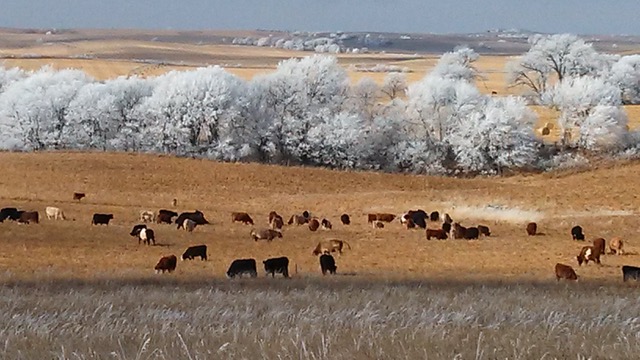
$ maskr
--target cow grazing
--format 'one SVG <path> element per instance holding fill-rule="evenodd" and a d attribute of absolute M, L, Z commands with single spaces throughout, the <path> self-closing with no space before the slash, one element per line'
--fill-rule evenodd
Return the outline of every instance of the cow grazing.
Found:
<path fill-rule="evenodd" d="M 447 233 L 444 229 L 426 229 L 426 234 L 427 240 L 429 240 L 433 237 L 440 240 L 444 240 L 448 238 Z"/>
<path fill-rule="evenodd" d="M 66 220 L 66 218 L 63 211 L 60 208 L 48 206 L 45 209 L 45 213 L 48 220 L 53 220 L 51 219 L 58 220 Z"/>
<path fill-rule="evenodd" d="M 377 221 L 372 222 L 373 228 L 376 229 L 380 229 L 384 228 L 384 223 L 380 222 L 382 221 L 380 221 L 375 220 Z"/>
<path fill-rule="evenodd" d="M 451 230 L 451 223 L 449 223 L 443 222 L 441 226 L 442 230 L 446 231 L 444 232 L 448 234 L 449 234 Z"/>
<path fill-rule="evenodd" d="M 458 223 L 454 223 L 453 227 L 451 231 L 452 238 L 457 239 L 479 239 L 479 232 L 478 228 L 474 227 L 466 228 L 462 226 Z"/>
<path fill-rule="evenodd" d="M 155 239 L 155 234 L 153 230 L 148 228 L 144 228 L 139 231 L 138 236 L 139 245 L 141 241 L 144 244 L 151 245 L 151 243 L 156 244 Z"/>
<path fill-rule="evenodd" d="M 622 255 L 623 253 L 623 244 L 624 246 L 623 240 L 619 237 L 615 237 L 610 240 L 609 245 L 610 252 L 611 254 Z"/>
<path fill-rule="evenodd" d="M 156 273 L 164 272 L 167 271 L 170 273 L 176 269 L 177 261 L 177 257 L 174 255 L 171 255 L 167 256 L 161 257 L 154 269 L 155 269 Z"/>
<path fill-rule="evenodd" d="M 377 213 L 376 216 L 377 221 L 380 221 L 389 223 L 393 221 L 395 219 L 396 215 L 387 213 Z"/>
<path fill-rule="evenodd" d="M 453 222 L 452 218 L 450 217 L 448 213 L 445 213 L 444 216 L 443 222 L 445 223 L 452 224 Z"/>
<path fill-rule="evenodd" d="M 195 212 L 184 212 L 179 215 L 175 222 L 178 226 L 176 227 L 179 229 L 183 226 L 184 222 L 185 219 L 189 219 L 193 221 L 198 225 L 202 225 L 209 224 L 209 222 L 205 219 L 204 215 L 201 211 L 197 210 L 193 211 Z"/>
<path fill-rule="evenodd" d="M 537 233 L 537 225 L 535 222 L 531 222 L 527 224 L 526 231 L 529 236 L 535 236 Z"/>
<path fill-rule="evenodd" d="M 405 224 L 406 228 L 412 228 L 417 227 L 426 229 L 426 222 L 428 218 L 427 213 L 423 210 L 410 210 L 400 218 L 401 223 Z"/>
<path fill-rule="evenodd" d="M 197 224 L 196 222 L 190 219 L 186 218 L 183 222 L 181 227 L 187 232 L 194 232 L 192 231 L 196 228 Z M 178 230 L 180 227 L 179 225 Z"/>
<path fill-rule="evenodd" d="M 7 219 L 15 221 L 19 220 L 20 217 L 24 211 L 21 211 L 16 208 L 10 207 L 12 208 L 2 208 L 0 211 L 0 222 L 2 222 Z"/>
<path fill-rule="evenodd" d="M 20 223 L 32 224 L 33 223 L 38 224 L 39 222 L 39 213 L 36 211 L 26 211 L 22 212 L 18 221 Z"/>
<path fill-rule="evenodd" d="M 250 233 L 251 238 L 255 241 L 262 240 L 272 241 L 275 238 L 282 238 L 282 232 L 277 230 L 269 229 L 252 229 Z"/>
<path fill-rule="evenodd" d="M 309 220 L 311 216 L 309 211 L 305 210 L 306 211 L 303 211 L 302 215 L 305 219 Z"/>
<path fill-rule="evenodd" d="M 623 278 L 623 282 L 625 282 L 628 280 L 636 280 L 636 281 L 640 280 L 640 267 L 631 266 L 627 265 L 623 265 L 622 268 Z"/>
<path fill-rule="evenodd" d="M 141 210 L 140 213 L 140 221 L 145 222 L 154 222 L 155 220 L 155 215 L 153 211 L 145 210 Z"/>
<path fill-rule="evenodd" d="M 196 257 L 200 256 L 202 261 L 208 260 L 207 259 L 207 246 L 205 245 L 199 245 L 195 246 L 192 246 L 187 248 L 183 254 L 182 256 L 182 260 L 192 260 Z"/>
<path fill-rule="evenodd" d="M 270 274 L 275 278 L 275 273 L 281 273 L 285 278 L 289 278 L 288 265 L 289 267 L 289 259 L 286 257 L 279 257 L 277 258 L 271 258 L 263 261 L 264 268 L 267 276 Z"/>
<path fill-rule="evenodd" d="M 277 216 L 272 219 L 269 224 L 270 228 L 276 230 L 280 230 L 283 228 L 284 224 L 283 219 L 281 216 Z"/>
<path fill-rule="evenodd" d="M 576 280 L 579 278 L 578 277 L 574 270 L 571 266 L 559 263 L 558 262 L 555 266 L 555 270 L 556 280 L 558 281 L 561 279 L 572 280 Z"/>
<path fill-rule="evenodd" d="M 165 223 L 168 224 L 172 224 L 172 217 L 170 214 L 160 213 L 156 216 L 156 222 L 159 224 Z"/>
<path fill-rule="evenodd" d="M 404 218 L 404 216 L 403 215 L 403 220 L 402 222 L 406 229 L 411 229 L 416 228 L 416 225 L 411 218 Z"/>
<path fill-rule="evenodd" d="M 478 225 L 477 228 L 480 234 L 484 236 L 490 236 L 490 231 L 489 227 L 482 225 Z"/>
<path fill-rule="evenodd" d="M 351 250 L 350 245 L 345 241 L 340 240 L 336 239 L 332 239 L 330 240 L 320 241 L 317 245 L 312 254 L 316 256 L 318 255 L 327 253 L 338 252 L 341 256 L 344 245 L 345 245 Z"/>
<path fill-rule="evenodd" d="M 232 222 L 241 222 L 246 225 L 254 225 L 254 223 L 252 219 L 248 213 L 244 212 L 232 212 L 231 216 Z"/>
<path fill-rule="evenodd" d="M 431 212 L 429 217 L 430 219 L 430 221 L 434 222 L 439 221 L 440 217 L 440 215 L 438 211 L 433 211 L 435 212 Z"/>
<path fill-rule="evenodd" d="M 600 259 L 600 254 L 599 249 L 597 249 L 592 246 L 583 246 L 580 253 L 576 258 L 580 267 L 584 261 L 585 265 L 588 264 L 589 261 L 593 261 L 598 264 L 601 264 Z"/>
<path fill-rule="evenodd" d="M 341 221 L 343 225 L 350 225 L 350 218 L 348 214 L 342 214 L 340 218 Z"/>
<path fill-rule="evenodd" d="M 600 253 L 601 255 L 605 255 L 606 253 L 606 242 L 604 238 L 598 238 L 593 240 L 593 245 L 594 249 Z"/>
<path fill-rule="evenodd" d="M 112 221 L 113 217 L 113 214 L 103 214 L 95 213 L 92 218 L 92 220 L 91 224 L 94 225 L 100 225 L 105 224 L 103 225 L 108 225 L 111 219 Z"/>
<path fill-rule="evenodd" d="M 474 239 L 478 239 L 480 233 L 478 228 L 476 227 L 470 227 L 468 228 L 467 228 L 464 234 L 464 239 L 469 239 L 467 240 Z"/>
<path fill-rule="evenodd" d="M 142 229 L 146 229 L 148 225 L 144 224 L 138 224 L 133 227 L 130 233 L 130 236 L 137 237 L 140 232 Z"/>
<path fill-rule="evenodd" d="M 310 220 L 308 226 L 310 231 L 316 231 L 320 226 L 320 222 L 315 218 L 314 218 Z"/>
<path fill-rule="evenodd" d="M 574 226 L 571 230 L 571 232 L 573 240 L 575 240 L 584 241 L 585 239 L 581 226 Z"/>
<path fill-rule="evenodd" d="M 332 224 L 329 220 L 325 219 L 322 219 L 321 224 L 321 228 L 325 230 L 329 230 L 332 229 Z"/>
<path fill-rule="evenodd" d="M 329 254 L 322 254 L 319 259 L 322 273 L 324 276 L 328 272 L 331 274 L 336 274 L 337 267 L 335 263 L 335 259 Z"/>
<path fill-rule="evenodd" d="M 302 225 L 307 223 L 308 221 L 308 219 L 301 215 L 292 215 L 288 222 L 288 225 L 292 225 L 293 224 L 298 225 Z"/>
<path fill-rule="evenodd" d="M 83 198 L 86 197 L 85 193 L 81 193 L 75 192 L 73 194 L 73 200 L 75 200 L 79 201 Z"/>
<path fill-rule="evenodd" d="M 255 259 L 235 259 L 230 265 L 226 273 L 228 278 L 241 277 L 246 274 L 252 277 L 257 277 L 257 270 L 256 263 Z"/>
<path fill-rule="evenodd" d="M 282 217 L 275 211 L 271 211 L 269 214 L 268 218 L 268 222 L 270 223 L 277 217 Z"/>
<path fill-rule="evenodd" d="M 178 216 L 178 213 L 174 211 L 165 209 L 160 209 L 158 212 L 158 216 L 163 215 L 163 214 L 168 216 L 170 219 Z"/>

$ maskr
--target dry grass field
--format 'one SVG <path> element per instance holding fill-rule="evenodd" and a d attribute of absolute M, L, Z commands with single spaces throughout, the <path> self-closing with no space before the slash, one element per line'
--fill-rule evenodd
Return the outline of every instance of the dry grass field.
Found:
<path fill-rule="evenodd" d="M 50 153 L 0 153 L 0 204 L 39 211 L 43 218 L 45 205 L 60 206 L 72 221 L 42 220 L 40 224 L 21 225 L 7 221 L 0 225 L 1 338 L 5 340 L 0 356 L 9 359 L 57 358 L 180 359 L 294 358 L 307 359 L 434 358 L 519 359 L 563 358 L 631 359 L 640 344 L 636 285 L 621 282 L 621 264 L 640 264 L 637 211 L 640 186 L 636 179 L 640 163 L 608 163 L 592 170 L 495 178 L 460 179 L 230 163 L 152 155 L 54 152 Z M 365 222 L 367 212 L 400 213 L 415 208 L 449 213 L 464 225 L 490 225 L 493 235 L 477 240 L 425 240 L 424 231 L 403 229 L 398 221 L 376 231 Z M 155 246 L 140 245 L 128 234 L 143 209 L 171 208 L 171 199 L 178 198 L 177 211 L 202 210 L 213 225 L 197 227 L 190 235 L 170 225 L 153 225 L 159 243 Z M 335 223 L 333 230 L 312 232 L 305 226 L 285 226 L 283 239 L 255 243 L 249 236 L 250 226 L 230 222 L 231 211 L 248 211 L 258 226 L 267 226 L 267 214 L 274 209 L 287 218 L 306 209 Z M 568 230 L 575 224 L 583 225 L 587 238 L 621 236 L 626 240 L 626 256 L 604 255 L 601 266 L 590 264 L 578 267 L 575 258 L 582 244 L 572 241 Z M 293 280 L 266 278 L 260 267 L 258 279 L 227 280 L 223 275 L 234 258 L 254 257 L 258 262 L 275 256 L 289 256 Z M 336 258 L 339 275 L 322 277 L 313 249 L 318 241 L 331 238 L 347 240 L 352 248 Z M 210 259 L 179 262 L 175 273 L 158 275 L 152 270 L 160 255 L 180 255 L 188 245 L 207 244 Z M 580 277 L 579 283 L 556 283 L 552 269 L 557 261 L 573 265 Z M 93 212 L 113 213 L 115 218 L 109 226 L 90 226 Z M 524 224 L 535 219 L 545 235 L 526 237 Z M 341 213 L 350 213 L 353 223 L 345 227 L 338 222 Z M 88 196 L 80 202 L 71 200 L 73 192 L 85 192 Z"/>

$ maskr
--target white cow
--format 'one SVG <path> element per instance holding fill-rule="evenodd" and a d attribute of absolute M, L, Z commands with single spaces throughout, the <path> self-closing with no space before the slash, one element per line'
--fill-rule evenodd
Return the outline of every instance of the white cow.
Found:
<path fill-rule="evenodd" d="M 183 222 L 183 226 L 184 230 L 188 232 L 192 232 L 195 228 L 197 224 L 196 223 L 196 222 L 190 219 L 185 219 Z"/>
<path fill-rule="evenodd" d="M 143 210 L 141 211 L 140 212 L 140 221 L 145 222 L 154 222 L 155 220 L 155 213 L 152 211 L 147 210 Z"/>
<path fill-rule="evenodd" d="M 62 220 L 66 220 L 64 213 L 60 208 L 49 206 L 45 208 L 45 212 L 47 217 L 47 219 L 51 220 L 52 219 L 58 220 L 58 219 Z"/>

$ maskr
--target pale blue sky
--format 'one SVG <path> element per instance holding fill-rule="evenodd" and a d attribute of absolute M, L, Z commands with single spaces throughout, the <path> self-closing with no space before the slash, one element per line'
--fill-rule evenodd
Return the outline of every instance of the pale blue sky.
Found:
<path fill-rule="evenodd" d="M 498 28 L 518 28 L 541 32 L 556 33 L 567 32 L 579 34 L 631 34 L 640 35 L 640 1 L 636 0 L 536 0 L 532 1 L 504 0 L 483 1 L 477 0 L 386 0 L 229 0 L 225 1 L 213 0 L 4 0 L 0 10 L 0 26 L 24 28 L 137 28 L 160 29 L 257 29 L 323 31 L 361 31 L 454 33 L 477 32 Z"/>

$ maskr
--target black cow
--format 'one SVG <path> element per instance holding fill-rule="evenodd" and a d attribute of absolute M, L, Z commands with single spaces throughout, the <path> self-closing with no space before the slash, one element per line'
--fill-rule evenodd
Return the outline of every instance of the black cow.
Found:
<path fill-rule="evenodd" d="M 198 225 L 202 225 L 209 224 L 209 222 L 205 219 L 204 215 L 201 211 L 197 210 L 194 211 L 196 212 L 184 212 L 179 215 L 175 222 L 177 225 L 177 229 L 183 228 L 183 224 L 185 219 L 189 219 L 193 221 Z"/>
<path fill-rule="evenodd" d="M 263 261 L 265 271 L 267 275 L 270 274 L 275 278 L 275 273 L 281 273 L 286 278 L 290 277 L 288 271 L 289 259 L 286 257 L 280 257 L 278 258 L 271 258 Z"/>
<path fill-rule="evenodd" d="M 623 265 L 622 267 L 623 276 L 623 280 L 625 283 L 628 279 L 637 280 L 635 281 L 640 280 L 640 267 L 631 266 L 627 265 Z"/>
<path fill-rule="evenodd" d="M 226 274 L 228 278 L 233 278 L 236 276 L 242 277 L 243 274 L 247 274 L 253 277 L 257 277 L 257 270 L 256 263 L 255 259 L 235 259 L 231 264 Z"/>
<path fill-rule="evenodd" d="M 99 214 L 97 213 L 93 215 L 93 216 L 91 224 L 93 225 L 97 225 L 101 224 L 108 225 L 110 220 L 113 219 L 113 214 Z"/>
<path fill-rule="evenodd" d="M 162 209 L 158 211 L 158 215 L 163 214 L 165 214 L 172 218 L 178 216 L 178 213 L 174 211 L 170 210 Z"/>
<path fill-rule="evenodd" d="M 470 228 L 466 228 L 466 230 L 463 235 L 464 239 L 478 239 L 479 237 L 479 229 L 476 227 L 468 227 Z"/>
<path fill-rule="evenodd" d="M 410 218 L 415 225 L 416 226 L 421 228 L 426 229 L 427 226 L 426 221 L 428 217 L 427 213 L 423 210 L 418 209 L 420 210 L 412 211 L 414 210 L 407 212 L 410 216 Z"/>
<path fill-rule="evenodd" d="M 310 215 L 309 211 L 305 210 L 306 211 L 303 211 L 302 215 L 305 219 L 309 220 L 310 219 Z"/>
<path fill-rule="evenodd" d="M 440 217 L 440 216 L 438 211 L 435 211 L 430 214 L 430 220 L 436 222 L 434 221 L 439 221 Z"/>
<path fill-rule="evenodd" d="M 348 214 L 342 214 L 340 218 L 343 225 L 349 225 L 350 223 L 350 218 Z"/>
<path fill-rule="evenodd" d="M 335 259 L 329 254 L 324 254 L 320 256 L 320 263 L 322 274 L 325 275 L 327 271 L 331 274 L 336 274 L 337 267 L 335 263 Z"/>
<path fill-rule="evenodd" d="M 159 224 L 164 223 L 170 224 L 172 223 L 172 219 L 173 217 L 177 217 L 179 215 L 175 212 L 170 210 L 160 209 L 156 218 L 156 222 Z"/>
<path fill-rule="evenodd" d="M 451 223 L 443 222 L 441 228 L 448 234 L 450 233 L 451 229 Z"/>
<path fill-rule="evenodd" d="M 196 245 L 198 246 L 194 246 L 188 247 L 182 256 L 182 260 L 192 260 L 196 257 L 200 256 L 202 261 L 207 260 L 207 246 L 205 245 Z"/>
<path fill-rule="evenodd" d="M 571 232 L 573 240 L 577 240 L 584 241 L 585 239 L 581 226 L 574 226 L 571 230 Z"/>
<path fill-rule="evenodd" d="M 15 221 L 19 220 L 21 215 L 25 211 L 20 211 L 16 208 L 10 207 L 12 208 L 2 208 L 0 211 L 0 222 L 2 222 L 7 219 L 9 219 Z"/>
<path fill-rule="evenodd" d="M 133 227 L 130 233 L 130 236 L 134 236 L 132 237 L 138 236 L 141 230 L 147 228 L 147 225 L 143 224 L 138 224 Z"/>

